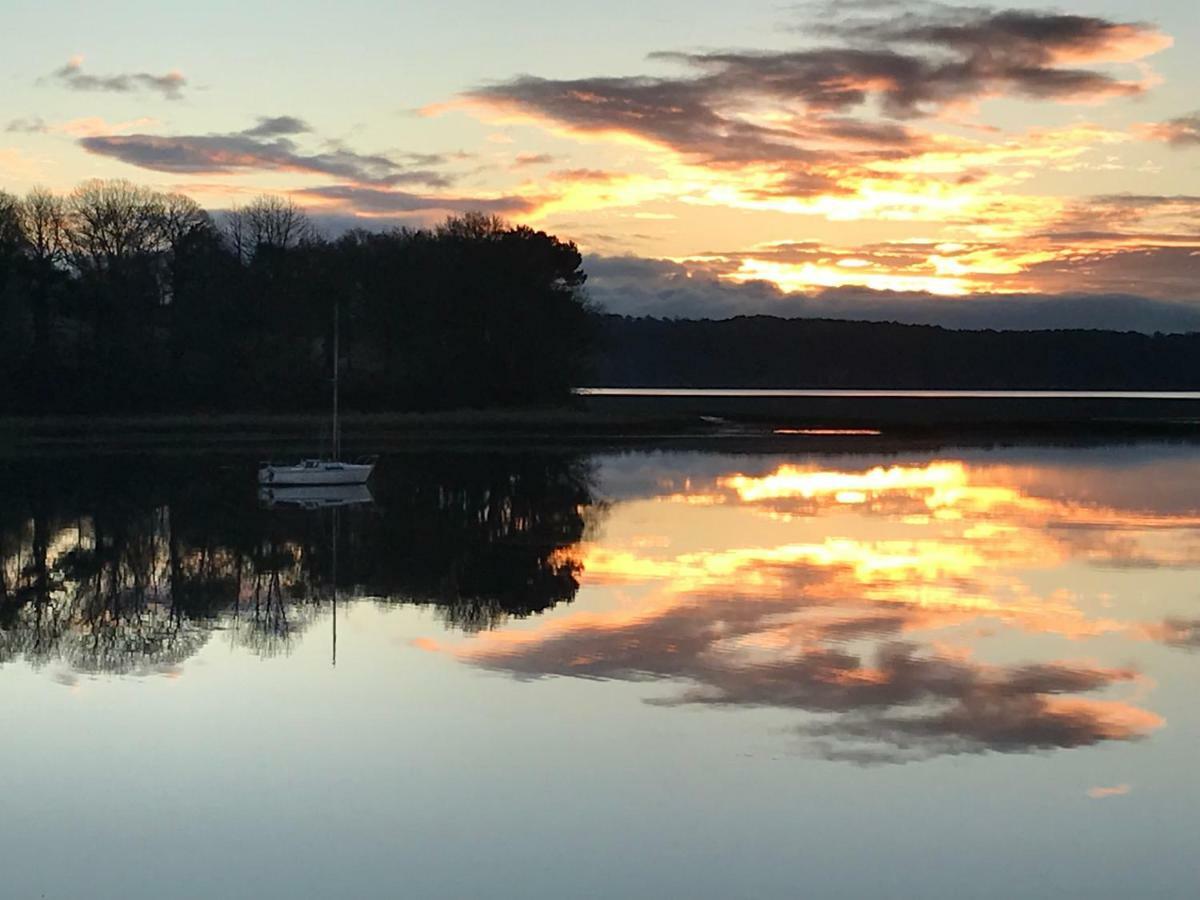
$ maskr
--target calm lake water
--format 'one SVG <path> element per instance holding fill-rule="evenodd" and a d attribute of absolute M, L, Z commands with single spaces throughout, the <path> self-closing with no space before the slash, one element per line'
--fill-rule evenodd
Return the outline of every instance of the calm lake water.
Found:
<path fill-rule="evenodd" d="M 1054 399 L 1183 400 L 1200 400 L 1200 392 L 1172 391 L 1067 391 L 1037 390 L 870 390 L 711 388 L 686 388 L 589 387 L 574 389 L 578 396 L 610 397 L 747 398 L 848 398 L 975 399 Z"/>
<path fill-rule="evenodd" d="M 1194 761 L 1200 733 L 1200 444 L 810 455 L 781 456 L 672 453 L 394 455 L 381 460 L 369 503 L 307 510 L 259 501 L 250 460 L 119 456 L 0 462 L 0 765 L 7 774 L 0 816 L 0 895 L 6 898 L 419 897 L 847 898 L 1194 897 L 1200 889 L 1200 782 Z"/>

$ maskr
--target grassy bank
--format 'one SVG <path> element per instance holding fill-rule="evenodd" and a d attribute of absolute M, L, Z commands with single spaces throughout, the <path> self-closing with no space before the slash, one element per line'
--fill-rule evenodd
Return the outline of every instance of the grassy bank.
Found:
<path fill-rule="evenodd" d="M 584 397 L 569 407 L 445 411 L 433 413 L 348 413 L 342 418 L 343 443 L 350 454 L 445 446 L 454 448 L 625 445 L 754 447 L 787 449 L 961 441 L 967 442 L 1133 438 L 1152 436 L 1200 437 L 1200 399 L 1035 398 L 723 397 Z M 91 417 L 57 416 L 0 419 L 0 452 L 8 454 L 135 451 L 258 454 L 320 454 L 329 444 L 328 416 L 237 414 Z M 852 438 L 795 432 L 866 428 L 880 434 Z"/>

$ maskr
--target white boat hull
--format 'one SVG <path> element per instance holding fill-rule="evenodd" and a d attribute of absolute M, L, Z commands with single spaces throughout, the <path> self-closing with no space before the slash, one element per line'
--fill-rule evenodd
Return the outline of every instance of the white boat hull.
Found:
<path fill-rule="evenodd" d="M 365 484 L 373 473 L 374 463 L 344 463 L 332 461 L 313 461 L 309 460 L 295 465 L 264 465 L 260 467 L 258 474 L 259 483 L 263 485 L 282 486 L 321 486 Z"/>

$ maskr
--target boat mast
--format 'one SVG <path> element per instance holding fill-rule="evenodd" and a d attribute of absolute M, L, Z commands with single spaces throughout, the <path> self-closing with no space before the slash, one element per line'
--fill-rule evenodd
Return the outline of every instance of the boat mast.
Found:
<path fill-rule="evenodd" d="M 339 403 L 339 319 L 339 302 L 335 298 L 334 319 L 333 354 L 333 369 L 332 406 L 333 410 L 332 427 L 332 457 L 335 461 L 340 459 Z"/>

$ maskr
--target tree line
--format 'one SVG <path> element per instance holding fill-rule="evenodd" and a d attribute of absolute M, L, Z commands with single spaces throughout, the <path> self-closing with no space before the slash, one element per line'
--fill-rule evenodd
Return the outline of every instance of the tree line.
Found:
<path fill-rule="evenodd" d="M 0 413 L 76 412 L 271 411 L 324 410 L 328 401 L 335 309 L 339 318 L 342 400 L 349 409 L 403 409 L 530 404 L 561 401 L 581 379 L 594 323 L 581 288 L 586 278 L 576 246 L 542 232 L 475 213 L 450 218 L 432 229 L 353 230 L 335 239 L 324 239 L 305 212 L 285 198 L 266 196 L 215 218 L 186 196 L 156 191 L 124 181 L 88 181 L 66 196 L 36 188 L 23 197 L 0 193 Z"/>
<path fill-rule="evenodd" d="M 934 326 L 750 316 L 721 320 L 678 320 L 601 316 L 597 340 L 602 349 L 592 374 L 595 385 L 619 387 L 739 387 L 743 388 L 1037 390 L 1200 390 L 1200 334 L 1152 334 L 1090 330 L 996 331 L 956 331 Z"/>
<path fill-rule="evenodd" d="M 607 317 L 587 303 L 581 254 L 572 242 L 478 213 L 452 217 L 436 228 L 352 232 L 324 239 L 304 211 L 285 198 L 266 196 L 214 217 L 185 195 L 158 192 L 126 181 L 88 181 L 65 196 L 38 188 L 19 198 L 0 191 L 0 414 L 324 411 L 327 407 L 336 308 L 338 312 L 342 402 L 349 409 L 386 411 L 560 403 L 581 385 L 942 389 L 1101 389 L 1192 390 L 1200 388 L 1200 335 L 1153 335 L 1092 331 L 953 331 L 937 327 L 752 316 L 719 321 Z"/>

